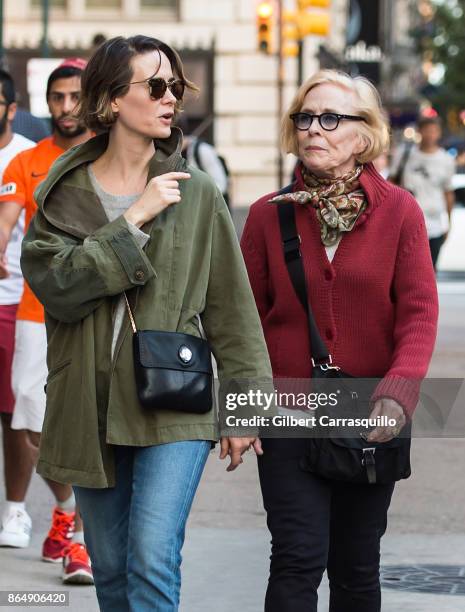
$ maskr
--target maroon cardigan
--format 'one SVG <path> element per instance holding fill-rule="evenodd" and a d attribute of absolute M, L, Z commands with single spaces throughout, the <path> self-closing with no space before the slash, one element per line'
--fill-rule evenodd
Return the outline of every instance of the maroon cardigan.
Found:
<path fill-rule="evenodd" d="M 406 191 L 385 181 L 371 164 L 367 164 L 359 178 L 369 204 L 351 232 L 344 234 L 331 264 L 320 238 L 320 228 L 315 209 L 296 205 L 296 221 L 301 240 L 301 249 L 312 308 L 320 333 L 333 357 L 333 362 L 353 376 L 383 378 L 373 398 L 390 397 L 398 401 L 410 416 L 414 411 L 418 395 L 418 382 L 426 375 L 436 339 L 438 311 L 438 296 L 423 215 L 415 199 Z M 261 319 L 275 377 L 292 378 L 309 378 L 311 374 L 311 351 L 306 314 L 293 289 L 284 260 L 276 205 L 268 203 L 274 192 L 261 198 L 251 206 L 242 237 L 241 245 L 251 284 Z M 299 176 L 294 189 L 303 189 Z"/>

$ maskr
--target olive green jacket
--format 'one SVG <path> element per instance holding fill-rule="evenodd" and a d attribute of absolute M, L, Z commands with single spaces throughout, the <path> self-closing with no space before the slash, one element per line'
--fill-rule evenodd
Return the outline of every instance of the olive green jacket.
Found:
<path fill-rule="evenodd" d="M 181 132 L 175 127 L 169 139 L 156 142 L 156 153 L 150 164 L 149 178 L 172 171 L 190 171 L 191 179 L 180 181 L 182 201 L 166 209 L 142 229 L 151 235 L 147 245 L 141 249 L 123 216 L 110 223 L 90 182 L 86 166 L 106 150 L 108 138 L 102 135 L 68 151 L 57 160 L 35 194 L 39 208 L 24 239 L 21 263 L 25 279 L 45 307 L 48 344 L 47 406 L 42 435 L 38 473 L 59 482 L 98 488 L 114 486 L 113 445 L 145 446 L 192 439 L 218 440 L 219 433 L 215 409 L 204 415 L 186 414 L 168 410 L 147 413 L 138 403 L 133 370 L 132 333 L 128 318 L 124 323 L 111 360 L 112 311 L 122 292 L 126 291 L 139 328 L 182 332 L 200 336 L 199 316 L 217 362 L 219 380 L 270 378 L 271 369 L 260 322 L 230 215 L 219 191 L 206 174 L 188 166 L 181 156 Z"/>

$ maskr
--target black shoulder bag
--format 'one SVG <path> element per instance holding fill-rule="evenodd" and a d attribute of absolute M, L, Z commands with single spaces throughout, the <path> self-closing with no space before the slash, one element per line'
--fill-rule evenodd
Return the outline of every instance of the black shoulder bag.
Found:
<path fill-rule="evenodd" d="M 133 331 L 133 352 L 135 376 L 138 398 L 143 408 L 152 411 L 161 409 L 200 414 L 209 412 L 213 406 L 212 385 L 213 374 L 210 347 L 206 340 L 189 334 L 151 330 L 138 330 L 125 292 L 124 294 L 128 313 Z"/>
<path fill-rule="evenodd" d="M 403 437 L 397 437 L 385 443 L 366 442 L 362 437 L 328 437 L 328 431 L 324 431 L 326 437 L 309 437 L 307 452 L 301 461 L 301 468 L 329 479 L 356 483 L 385 484 L 409 477 L 411 473 L 410 462 L 410 423 L 404 426 Z M 350 388 L 351 375 L 343 372 L 336 366 L 332 364 L 332 358 L 320 335 L 310 306 L 300 248 L 301 241 L 297 231 L 294 204 L 282 203 L 277 205 L 285 260 L 289 275 L 297 295 L 308 316 L 309 331 L 312 354 L 312 377 L 317 385 L 325 379 L 340 379 L 342 392 L 340 402 L 347 407 L 347 414 L 353 414 L 358 393 Z M 292 186 L 283 189 L 280 193 L 288 193 L 292 191 Z M 317 416 L 322 413 L 318 407 Z"/>

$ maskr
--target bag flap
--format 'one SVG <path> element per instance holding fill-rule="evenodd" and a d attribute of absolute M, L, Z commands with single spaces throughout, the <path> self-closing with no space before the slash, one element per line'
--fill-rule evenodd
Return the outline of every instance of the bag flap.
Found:
<path fill-rule="evenodd" d="M 380 443 L 378 442 L 368 442 L 361 438 L 329 438 L 333 444 L 343 447 L 348 448 L 362 450 L 366 448 L 376 448 L 376 450 L 389 450 L 401 447 L 403 445 L 410 442 L 410 438 L 402 437 L 396 437 L 387 442 Z"/>
<path fill-rule="evenodd" d="M 187 334 L 172 332 L 145 330 L 136 332 L 133 337 L 134 351 L 134 358 L 142 366 L 148 368 L 160 368 L 184 371 L 200 372 L 212 374 L 211 352 L 207 340 Z"/>

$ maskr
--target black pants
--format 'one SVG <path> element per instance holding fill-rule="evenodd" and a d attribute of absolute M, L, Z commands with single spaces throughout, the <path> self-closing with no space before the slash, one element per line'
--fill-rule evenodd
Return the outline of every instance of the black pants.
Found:
<path fill-rule="evenodd" d="M 445 240 L 445 235 L 443 235 L 438 237 L 429 239 L 429 243 L 432 260 L 434 269 L 436 270 L 436 265 L 440 250 Z"/>
<path fill-rule="evenodd" d="M 381 596 L 379 578 L 380 540 L 386 529 L 387 516 L 394 485 L 354 485 L 325 480 L 302 470 L 299 465 L 299 460 L 305 450 L 306 441 L 301 439 L 262 439 L 264 455 L 258 458 L 259 474 L 268 527 L 272 536 L 272 550 L 269 579 L 264 612 L 317 612 L 317 590 L 326 568 L 330 585 L 330 612 L 379 612 L 381 608 Z"/>

